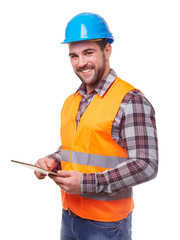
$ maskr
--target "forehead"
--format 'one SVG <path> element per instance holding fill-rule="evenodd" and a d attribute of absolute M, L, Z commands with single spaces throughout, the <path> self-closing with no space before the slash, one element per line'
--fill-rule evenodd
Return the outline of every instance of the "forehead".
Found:
<path fill-rule="evenodd" d="M 96 42 L 92 41 L 84 41 L 80 42 L 77 42 L 69 44 L 69 53 L 74 52 L 82 52 L 88 49 L 93 49 L 97 51 L 101 49 L 100 48 L 98 44 Z"/>

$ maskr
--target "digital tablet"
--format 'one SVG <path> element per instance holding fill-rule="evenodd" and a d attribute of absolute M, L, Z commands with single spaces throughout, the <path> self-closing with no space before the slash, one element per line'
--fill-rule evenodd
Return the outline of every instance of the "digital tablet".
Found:
<path fill-rule="evenodd" d="M 20 166 L 25 166 L 26 167 L 34 170 L 35 171 L 42 173 L 46 175 L 50 174 L 55 175 L 57 176 L 58 174 L 52 171 L 46 170 L 44 169 L 31 164 L 17 161 L 13 160 L 10 161 L 12 162 L 22 165 Z"/>

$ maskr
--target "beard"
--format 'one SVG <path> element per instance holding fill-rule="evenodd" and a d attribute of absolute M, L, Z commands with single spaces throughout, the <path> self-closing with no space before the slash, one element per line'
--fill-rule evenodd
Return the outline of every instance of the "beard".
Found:
<path fill-rule="evenodd" d="M 85 85 L 97 86 L 100 81 L 101 81 L 103 76 L 106 69 L 106 62 L 104 54 L 102 60 L 102 64 L 101 66 L 97 68 L 95 65 L 89 64 L 88 64 L 83 67 L 79 67 L 75 72 L 75 73 Z M 89 69 L 93 69 L 91 70 L 95 72 L 94 73 L 91 78 L 90 77 L 88 81 L 87 81 L 85 76 L 84 78 L 81 74 L 82 71 L 88 70 Z"/>

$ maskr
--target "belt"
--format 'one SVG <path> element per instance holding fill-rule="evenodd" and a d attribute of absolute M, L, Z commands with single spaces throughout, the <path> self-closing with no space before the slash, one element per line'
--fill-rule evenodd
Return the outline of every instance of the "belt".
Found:
<path fill-rule="evenodd" d="M 74 217 L 78 217 L 79 216 L 74 213 L 68 208 L 68 210 L 67 210 L 69 215 Z"/>

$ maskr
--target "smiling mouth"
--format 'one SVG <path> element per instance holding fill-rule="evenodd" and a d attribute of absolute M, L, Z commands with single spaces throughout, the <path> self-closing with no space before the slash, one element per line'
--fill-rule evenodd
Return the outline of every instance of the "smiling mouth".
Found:
<path fill-rule="evenodd" d="M 82 70 L 83 73 L 87 73 L 91 71 L 93 69 L 85 69 L 87 70 Z"/>

